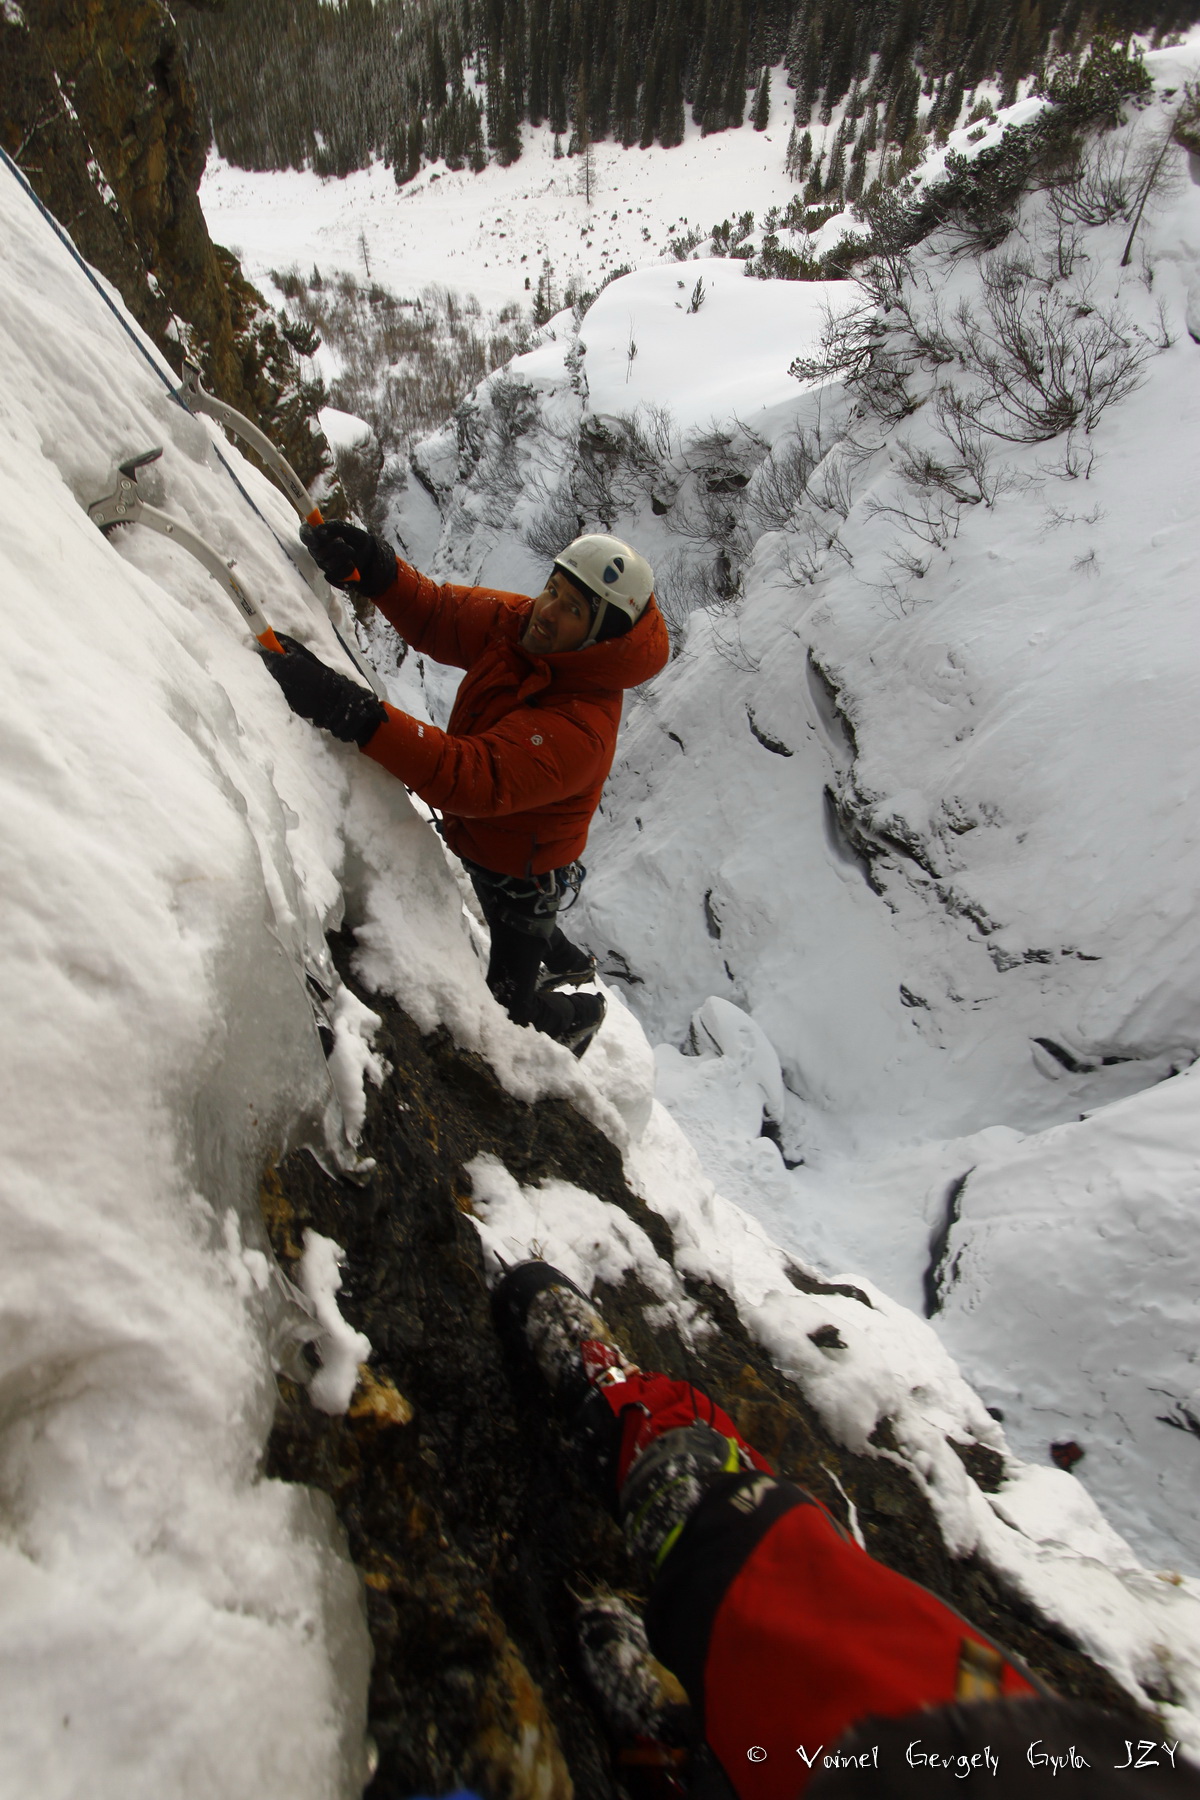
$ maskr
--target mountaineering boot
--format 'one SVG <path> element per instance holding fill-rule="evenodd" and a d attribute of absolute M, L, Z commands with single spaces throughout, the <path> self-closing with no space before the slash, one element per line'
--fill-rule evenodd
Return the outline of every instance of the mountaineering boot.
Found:
<path fill-rule="evenodd" d="M 632 1739 L 639 1736 L 684 1735 L 689 1722 L 681 1716 L 687 1700 L 677 1680 L 652 1657 L 642 1616 L 619 1594 L 602 1592 L 581 1603 L 577 1615 L 577 1634 L 584 1671 L 600 1703 L 606 1726 L 616 1736 Z M 678 1734 L 671 1732 L 672 1722 L 684 1729 Z"/>
<path fill-rule="evenodd" d="M 492 1310 L 499 1336 L 507 1343 L 531 1355 L 548 1388 L 565 1409 L 574 1410 L 598 1387 L 627 1378 L 637 1367 L 623 1355 L 604 1320 L 584 1293 L 560 1271 L 544 1261 L 528 1261 L 508 1269 L 492 1293 Z"/>
<path fill-rule="evenodd" d="M 738 1475 L 753 1467 L 738 1441 L 699 1420 L 666 1432 L 652 1442 L 633 1461 L 620 1492 L 619 1514 L 628 1547 L 656 1569 L 660 1567 L 704 1494 L 721 1476 Z"/>
<path fill-rule="evenodd" d="M 675 1677 L 652 1655 L 641 1615 L 620 1595 L 601 1592 L 581 1604 L 576 1619 L 581 1664 L 605 1729 L 613 1745 L 623 1787 L 638 1800 L 665 1800 L 684 1791 L 683 1781 L 697 1727 L 684 1690 Z"/>
<path fill-rule="evenodd" d="M 553 1033 L 556 1041 L 571 1049 L 577 1058 L 582 1058 L 598 1031 L 606 1012 L 606 1001 L 601 994 L 561 995 L 557 997 L 568 1002 L 572 1010 L 571 1020 Z"/>
<path fill-rule="evenodd" d="M 594 979 L 597 972 L 597 961 L 595 957 L 570 941 L 557 926 L 542 953 L 543 967 L 537 982 L 538 991 L 545 992 L 564 987 L 578 987 Z"/>
<path fill-rule="evenodd" d="M 537 986 L 539 991 L 546 992 L 568 987 L 577 987 L 585 985 L 596 978 L 598 970 L 597 960 L 594 956 L 580 951 L 582 961 L 576 966 L 556 972 L 545 966 L 539 976 Z"/>

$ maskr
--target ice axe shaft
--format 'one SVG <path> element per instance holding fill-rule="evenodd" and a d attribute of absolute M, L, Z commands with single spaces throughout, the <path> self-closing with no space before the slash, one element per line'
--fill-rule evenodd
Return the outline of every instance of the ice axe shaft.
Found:
<path fill-rule="evenodd" d="M 261 429 L 236 409 L 208 392 L 202 385 L 200 366 L 186 358 L 177 397 L 188 411 L 209 416 L 253 448 L 276 477 L 286 497 L 304 522 L 313 526 L 324 522 L 320 510 L 313 505 L 306 489 L 296 472 Z M 343 650 L 365 680 L 381 698 L 386 698 L 386 689 L 378 674 L 356 649 L 343 636 L 331 611 L 330 622 Z M 285 543 L 282 547 L 311 585 L 320 584 L 314 588 L 328 609 L 328 589 L 320 579 L 311 556 Z M 357 581 L 360 573 L 355 567 L 347 578 Z"/>
<path fill-rule="evenodd" d="M 89 505 L 88 515 L 102 531 L 126 522 L 140 524 L 176 542 L 204 566 L 231 596 L 258 642 L 266 649 L 282 654 L 283 647 L 257 604 L 241 585 L 220 555 L 191 529 L 143 500 L 137 489 L 137 469 L 157 459 L 162 453 L 160 446 L 114 467 L 110 490 Z"/>
<path fill-rule="evenodd" d="M 211 417 L 254 449 L 276 478 L 286 497 L 304 522 L 314 526 L 324 522 L 322 513 L 312 502 L 305 486 L 291 465 L 259 427 L 235 408 L 211 394 L 202 386 L 200 366 L 189 359 L 185 361 L 178 394 L 189 411 Z M 358 571 L 354 570 L 350 579 L 358 579 Z"/>

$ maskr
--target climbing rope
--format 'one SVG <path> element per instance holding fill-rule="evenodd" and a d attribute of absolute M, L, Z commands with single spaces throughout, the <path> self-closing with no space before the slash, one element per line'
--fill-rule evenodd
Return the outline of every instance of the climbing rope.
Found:
<path fill-rule="evenodd" d="M 38 195 L 26 176 L 7 151 L 0 144 L 0 158 L 114 317 L 122 330 L 165 387 L 172 400 L 190 417 L 194 416 L 181 397 L 168 364 L 164 366 L 156 349 L 135 326 L 128 314 L 115 303 L 92 268 L 83 257 L 69 234 Z M 215 437 L 210 439 L 217 456 L 237 490 L 255 515 L 270 533 L 291 568 L 295 566 L 283 541 L 248 492 L 224 454 L 220 443 Z M 334 624 L 335 633 L 345 649 L 345 645 Z"/>

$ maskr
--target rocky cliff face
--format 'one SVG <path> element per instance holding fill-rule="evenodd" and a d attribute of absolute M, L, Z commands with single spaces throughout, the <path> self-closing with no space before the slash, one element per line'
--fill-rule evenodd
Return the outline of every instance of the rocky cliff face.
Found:
<path fill-rule="evenodd" d="M 645 1793 L 602 1731 L 578 1662 L 575 1602 L 602 1587 L 644 1598 L 647 1574 L 630 1560 L 617 1525 L 586 1485 L 536 1376 L 507 1358 L 493 1330 L 467 1164 L 482 1153 L 496 1157 L 525 1185 L 555 1177 L 579 1184 L 625 1212 L 673 1263 L 672 1230 L 629 1189 L 616 1147 L 565 1101 L 515 1102 L 481 1058 L 457 1049 L 443 1032 L 425 1038 L 391 1000 L 363 995 L 384 1022 L 375 1041 L 391 1068 L 383 1089 L 370 1089 L 362 1149 L 376 1164 L 367 1183 L 331 1179 L 305 1154 L 294 1154 L 267 1177 L 261 1198 L 273 1245 L 284 1269 L 295 1270 L 306 1226 L 332 1238 L 347 1251 L 341 1311 L 372 1339 L 371 1380 L 359 1387 L 346 1418 L 317 1413 L 299 1387 L 285 1381 L 267 1462 L 270 1473 L 322 1487 L 333 1498 L 364 1581 L 374 1655 L 369 1724 L 380 1754 L 370 1800 L 445 1793 L 464 1782 L 492 1800 L 622 1800 Z M 833 1439 L 801 1392 L 775 1369 L 722 1291 L 685 1274 L 686 1293 L 714 1329 L 696 1334 L 703 1347 L 686 1351 L 637 1279 L 596 1289 L 602 1309 L 640 1365 L 688 1376 L 725 1407 L 751 1441 L 845 1521 L 849 1495 L 871 1553 L 939 1593 L 1020 1655 L 1059 1691 L 1129 1712 L 1129 1696 L 976 1558 L 950 1555 L 929 1504 L 898 1457 L 853 1455 Z M 977 1445 L 968 1472 L 986 1490 L 999 1485 L 1002 1459 Z M 349 936 L 333 945 L 348 979 Z M 875 1440 L 888 1452 L 886 1425 Z"/>
<path fill-rule="evenodd" d="M 328 461 L 326 447 L 312 421 L 314 394 L 304 388 L 279 320 L 244 278 L 234 256 L 212 244 L 197 196 L 206 148 L 174 21 L 162 0 L 6 0 L 0 8 L 0 141 L 90 262 L 115 284 L 132 313 L 178 369 L 184 349 L 199 357 L 212 390 L 259 421 L 308 482 Z"/>

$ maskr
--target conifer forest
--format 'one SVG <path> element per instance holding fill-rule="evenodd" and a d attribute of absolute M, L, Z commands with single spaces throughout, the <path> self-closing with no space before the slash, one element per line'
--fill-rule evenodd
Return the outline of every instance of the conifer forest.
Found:
<path fill-rule="evenodd" d="M 343 175 L 381 156 L 402 184 L 426 162 L 443 158 L 452 169 L 515 161 L 521 154 L 521 123 L 550 125 L 570 155 L 606 138 L 626 146 L 680 143 L 687 114 L 706 133 L 767 121 L 770 98 L 766 71 L 782 63 L 795 96 L 788 167 L 816 190 L 805 199 L 855 200 L 862 190 L 866 156 L 891 145 L 895 175 L 914 164 L 926 139 L 953 129 L 980 82 L 997 83 L 1002 104 L 1052 56 L 1065 57 L 1102 31 L 1117 40 L 1135 31 L 1164 36 L 1192 18 L 1190 0 L 1107 0 L 1101 13 L 1078 0 L 731 0 L 434 0 L 210 0 L 180 8 L 190 62 L 216 147 L 230 161 L 251 169 L 311 166 L 320 174 Z M 848 101 L 831 164 L 814 182 L 805 128 Z"/>

